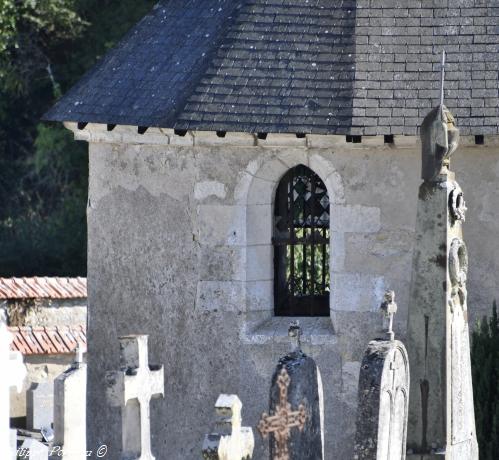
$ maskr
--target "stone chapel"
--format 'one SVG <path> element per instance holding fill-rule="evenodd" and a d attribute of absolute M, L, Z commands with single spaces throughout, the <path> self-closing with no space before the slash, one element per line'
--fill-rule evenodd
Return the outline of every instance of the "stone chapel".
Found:
<path fill-rule="evenodd" d="M 452 159 L 471 208 L 464 226 L 470 254 L 469 293 L 470 324 L 487 311 L 498 296 L 499 242 L 499 9 L 493 0 L 418 1 L 396 0 L 161 0 L 45 117 L 62 123 L 89 146 L 88 245 L 88 449 L 107 443 L 111 460 L 119 459 L 120 411 L 107 405 L 103 374 L 119 365 L 118 335 L 149 334 L 150 361 L 164 365 L 165 398 L 151 405 L 152 451 L 161 460 L 197 459 L 205 430 L 211 423 L 215 401 L 220 393 L 238 394 L 244 404 L 245 424 L 255 426 L 268 401 L 268 383 L 278 357 L 287 352 L 289 320 L 299 318 L 303 333 L 302 348 L 321 368 L 324 391 L 326 450 L 339 459 L 351 459 L 354 440 L 358 377 L 364 348 L 380 329 L 379 305 L 386 289 L 396 290 L 399 310 L 394 327 L 398 337 L 405 337 L 421 163 L 418 130 L 425 115 L 440 102 L 440 52 L 447 51 L 445 100 L 461 131 L 460 148 Z M 262 458 L 267 445 L 257 435 L 254 458 Z"/>

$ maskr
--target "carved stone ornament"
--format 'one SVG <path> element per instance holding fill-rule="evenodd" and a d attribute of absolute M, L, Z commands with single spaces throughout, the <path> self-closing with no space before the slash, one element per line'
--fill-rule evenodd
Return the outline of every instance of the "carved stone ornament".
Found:
<path fill-rule="evenodd" d="M 464 222 L 465 220 L 467 208 L 463 193 L 459 185 L 456 183 L 449 197 L 449 203 L 450 211 L 451 215 L 455 221 L 460 221 Z"/>
<path fill-rule="evenodd" d="M 465 243 L 460 238 L 456 238 L 452 241 L 449 256 L 449 271 L 451 282 L 451 299 L 449 303 L 453 313 L 456 305 L 460 305 L 465 311 L 467 308 L 467 287 L 466 287 L 468 268 L 468 255 Z"/>
<path fill-rule="evenodd" d="M 467 280 L 468 266 L 468 255 L 466 246 L 464 242 L 460 238 L 456 238 L 452 241 L 451 245 L 449 257 L 449 265 L 450 275 L 451 281 L 453 286 L 457 285 L 461 285 L 465 284 Z"/>
<path fill-rule="evenodd" d="M 426 181 L 431 181 L 436 180 L 437 176 L 449 168 L 451 155 L 456 151 L 459 141 L 459 131 L 455 123 L 455 119 L 451 113 L 444 105 L 440 105 L 431 111 L 425 118 L 421 127 L 422 153 L 423 153 L 422 164 L 422 178 Z"/>

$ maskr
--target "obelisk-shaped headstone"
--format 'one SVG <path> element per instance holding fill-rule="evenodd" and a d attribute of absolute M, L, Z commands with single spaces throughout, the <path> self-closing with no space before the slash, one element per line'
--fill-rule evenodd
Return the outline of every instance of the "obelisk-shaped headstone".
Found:
<path fill-rule="evenodd" d="M 265 437 L 270 436 L 270 460 L 324 460 L 323 392 L 320 372 L 314 360 L 302 352 L 300 342 L 301 331 L 297 322 L 292 324 L 289 330 L 289 334 L 292 341 L 292 352 L 280 359 L 273 375 L 270 393 L 270 414 L 264 413 L 258 425 L 259 432 Z"/>
<path fill-rule="evenodd" d="M 394 333 L 392 329 L 393 317 L 397 310 L 393 291 L 388 291 L 380 308 L 386 320 L 385 337 L 371 341 L 364 355 L 360 370 L 358 395 L 359 400 L 354 449 L 354 460 L 401 460 L 405 459 L 407 428 L 408 404 L 410 375 L 407 352 L 402 342 L 394 339 Z"/>
<path fill-rule="evenodd" d="M 422 174 L 423 182 L 419 190 L 413 271 L 409 309 L 407 345 L 411 367 L 411 384 L 408 441 L 408 454 L 415 453 L 417 460 L 431 458 L 438 454 L 438 459 L 457 459 L 461 460 L 478 459 L 478 449 L 476 440 L 469 344 L 466 282 L 468 265 L 466 246 L 463 240 L 462 226 L 465 218 L 466 207 L 461 188 L 456 181 L 455 174 L 449 170 L 451 157 L 458 145 L 459 133 L 452 115 L 442 103 L 428 114 L 421 127 L 422 152 Z"/>

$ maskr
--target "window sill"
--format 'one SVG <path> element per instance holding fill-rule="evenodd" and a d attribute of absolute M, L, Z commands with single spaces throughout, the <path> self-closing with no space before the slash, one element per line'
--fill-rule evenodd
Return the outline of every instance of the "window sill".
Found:
<path fill-rule="evenodd" d="M 289 343 L 288 329 L 291 322 L 298 320 L 302 331 L 301 342 L 312 346 L 330 344 L 334 344 L 338 341 L 334 331 L 330 317 L 272 317 L 260 323 L 251 329 L 248 325 L 242 333 L 242 338 L 245 343 L 254 344 Z"/>

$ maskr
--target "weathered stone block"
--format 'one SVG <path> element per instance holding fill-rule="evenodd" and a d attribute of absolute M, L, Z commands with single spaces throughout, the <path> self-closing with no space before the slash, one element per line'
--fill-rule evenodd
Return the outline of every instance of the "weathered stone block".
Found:
<path fill-rule="evenodd" d="M 244 292 L 245 286 L 243 282 L 235 281 L 199 281 L 197 291 L 196 308 L 203 311 L 245 311 L 245 305 L 242 299 L 244 299 Z"/>
<path fill-rule="evenodd" d="M 246 223 L 245 208 L 241 206 L 215 205 L 200 205 L 198 208 L 200 235 L 200 243 L 210 245 L 241 245 L 245 243 L 246 227 Z"/>
<path fill-rule="evenodd" d="M 380 230 L 381 222 L 381 213 L 380 208 L 357 205 L 343 205 L 331 204 L 331 231 L 352 232 L 358 232 L 363 233 L 376 232 Z"/>
<path fill-rule="evenodd" d="M 256 246 L 247 246 L 247 262 L 246 279 L 249 281 L 265 281 L 272 280 L 274 275 L 273 270 L 273 262 L 274 250 L 272 245 L 260 245 Z"/>

